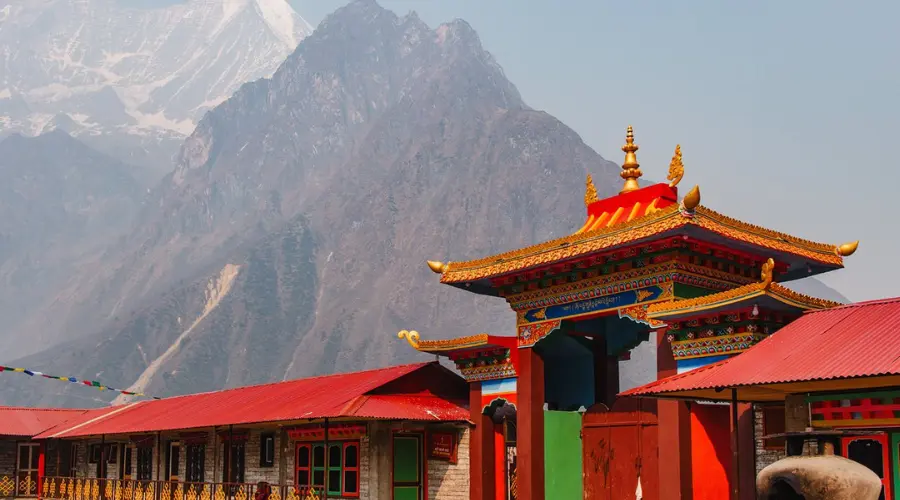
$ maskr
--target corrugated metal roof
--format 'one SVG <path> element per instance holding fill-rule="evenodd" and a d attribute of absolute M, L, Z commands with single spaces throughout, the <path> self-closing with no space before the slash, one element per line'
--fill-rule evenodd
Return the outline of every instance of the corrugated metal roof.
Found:
<path fill-rule="evenodd" d="M 807 312 L 800 318 L 741 354 L 708 366 L 661 380 L 621 393 L 624 396 L 648 396 L 711 389 L 884 376 L 900 375 L 900 298 L 890 298 Z"/>
<path fill-rule="evenodd" d="M 30 437 L 55 427 L 84 413 L 88 410 L 80 409 L 54 409 L 11 407 L 0 407 L 0 435 L 5 436 Z"/>
<path fill-rule="evenodd" d="M 41 434 L 38 438 L 58 438 L 97 435 L 126 434 L 282 421 L 346 417 L 436 420 L 464 420 L 469 417 L 463 401 L 458 404 L 441 397 L 428 394 L 382 394 L 372 396 L 367 393 L 415 372 L 418 378 L 429 380 L 440 378 L 438 372 L 451 375 L 453 381 L 465 385 L 463 380 L 436 362 L 429 362 L 358 372 L 331 375 L 142 402 L 107 410 L 105 414 L 82 419 Z"/>

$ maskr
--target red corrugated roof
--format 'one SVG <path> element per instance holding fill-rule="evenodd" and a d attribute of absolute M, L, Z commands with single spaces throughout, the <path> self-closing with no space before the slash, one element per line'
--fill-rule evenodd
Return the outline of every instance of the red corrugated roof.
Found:
<path fill-rule="evenodd" d="M 900 375 L 900 297 L 845 305 L 830 309 L 807 312 L 800 318 L 741 354 L 708 366 L 670 377 L 621 393 L 624 396 L 644 396 L 709 389 L 880 376 Z"/>
<path fill-rule="evenodd" d="M 80 409 L 55 409 L 8 407 L 0 407 L 0 436 L 25 436 L 30 437 L 55 427 L 84 413 L 88 410 Z"/>
<path fill-rule="evenodd" d="M 463 396 L 458 403 L 443 397 L 419 391 L 415 394 L 381 394 L 374 396 L 367 393 L 412 374 L 434 386 L 435 392 L 447 394 L 447 385 L 459 387 L 448 392 L 465 394 L 465 381 L 434 361 L 359 372 L 332 375 L 141 402 L 106 410 L 105 414 L 87 417 L 41 434 L 38 438 L 53 438 L 150 432 L 269 422 L 345 417 L 449 421 L 469 419 Z"/>

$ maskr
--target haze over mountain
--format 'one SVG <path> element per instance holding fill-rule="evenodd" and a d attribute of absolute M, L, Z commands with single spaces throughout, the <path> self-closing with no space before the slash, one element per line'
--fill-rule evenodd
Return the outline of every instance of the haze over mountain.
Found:
<path fill-rule="evenodd" d="M 152 2 L 139 6 L 118 0 L 54 0 L 0 1 L 0 115 L 0 135 L 16 132 L 31 136 L 58 127 L 98 149 L 133 163 L 147 164 L 165 172 L 171 168 L 171 157 L 205 112 L 224 101 L 244 83 L 269 75 L 312 29 L 284 0 L 194 0 L 152 8 Z"/>
<path fill-rule="evenodd" d="M 176 167 L 148 194 L 128 233 L 85 260 L 49 293 L 25 304 L 17 329 L 0 332 L 0 348 L 29 355 L 13 363 L 54 373 L 97 379 L 161 396 L 384 365 L 416 357 L 415 352 L 395 338 L 397 330 L 415 327 L 426 339 L 480 333 L 512 334 L 515 318 L 502 298 L 493 300 L 441 285 L 424 264 L 426 259 L 471 259 L 568 234 L 582 224 L 584 177 L 591 172 L 601 197 L 618 192 L 620 168 L 584 145 L 578 134 L 547 113 L 529 108 L 470 26 L 460 19 L 430 29 L 414 13 L 401 18 L 368 0 L 357 0 L 328 17 L 269 78 L 247 84 L 204 116 L 180 150 Z M 109 401 L 113 395 L 23 378 L 0 389 L 0 401 L 6 404 L 33 403 L 83 405 Z M 22 335 L 39 342 L 21 343 Z"/>

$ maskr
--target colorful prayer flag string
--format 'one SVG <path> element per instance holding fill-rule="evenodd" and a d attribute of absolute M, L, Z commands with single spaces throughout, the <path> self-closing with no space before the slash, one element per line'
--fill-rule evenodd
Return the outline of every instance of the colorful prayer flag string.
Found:
<path fill-rule="evenodd" d="M 56 380 L 78 384 L 96 388 L 102 391 L 107 390 L 131 396 L 146 397 L 157 400 L 162 398 L 147 395 L 143 393 L 114 388 L 103 384 L 97 381 L 81 380 L 74 377 L 55 376 L 43 373 L 39 371 L 4 366 L 0 365 L 0 373 L 4 371 L 22 373 L 31 376 L 39 376 L 44 378 Z"/>

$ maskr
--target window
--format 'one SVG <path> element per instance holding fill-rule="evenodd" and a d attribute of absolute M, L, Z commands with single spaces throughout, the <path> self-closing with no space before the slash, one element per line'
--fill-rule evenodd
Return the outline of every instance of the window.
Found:
<path fill-rule="evenodd" d="M 148 481 L 152 479 L 153 449 L 152 447 L 139 447 L 137 450 L 137 479 L 141 481 Z"/>
<path fill-rule="evenodd" d="M 359 495 L 359 442 L 355 441 L 329 442 L 327 457 L 324 443 L 302 443 L 297 445 L 295 465 L 295 483 L 300 488 L 311 488 L 324 489 L 327 474 L 329 495 L 355 497 Z"/>
<path fill-rule="evenodd" d="M 204 482 L 205 457 L 205 444 L 188 444 L 186 451 L 186 477 L 188 482 L 196 483 L 200 483 Z"/>
<path fill-rule="evenodd" d="M 68 477 L 75 477 L 77 469 L 78 445 L 73 443 L 70 448 L 68 468 Z"/>
<path fill-rule="evenodd" d="M 260 449 L 260 467 L 274 467 L 275 447 L 275 435 L 270 433 L 261 434 Z"/>
<path fill-rule="evenodd" d="M 245 450 L 244 442 L 236 442 L 232 441 L 224 444 L 225 448 L 223 475 L 223 482 L 237 484 L 244 482 Z"/>
<path fill-rule="evenodd" d="M 133 449 L 129 446 L 125 446 L 123 449 L 123 467 L 120 475 L 122 479 L 131 479 L 133 472 L 133 466 L 132 461 Z"/>
<path fill-rule="evenodd" d="M 180 459 L 180 454 L 181 448 L 179 442 L 169 442 L 167 453 L 167 473 L 169 481 L 178 481 L 179 477 Z"/>
<path fill-rule="evenodd" d="M 116 464 L 118 457 L 118 445 L 107 445 L 106 450 L 106 455 L 107 463 L 112 464 Z"/>
<path fill-rule="evenodd" d="M 101 452 L 101 446 L 98 444 L 91 444 L 88 449 L 89 453 L 89 464 L 95 464 L 100 462 Z"/>
<path fill-rule="evenodd" d="M 769 406 L 762 408 L 763 428 L 763 435 L 779 434 L 785 432 L 785 408 L 782 406 Z M 785 450 L 785 438 L 775 438 L 773 439 L 765 439 L 763 445 L 765 450 Z"/>

